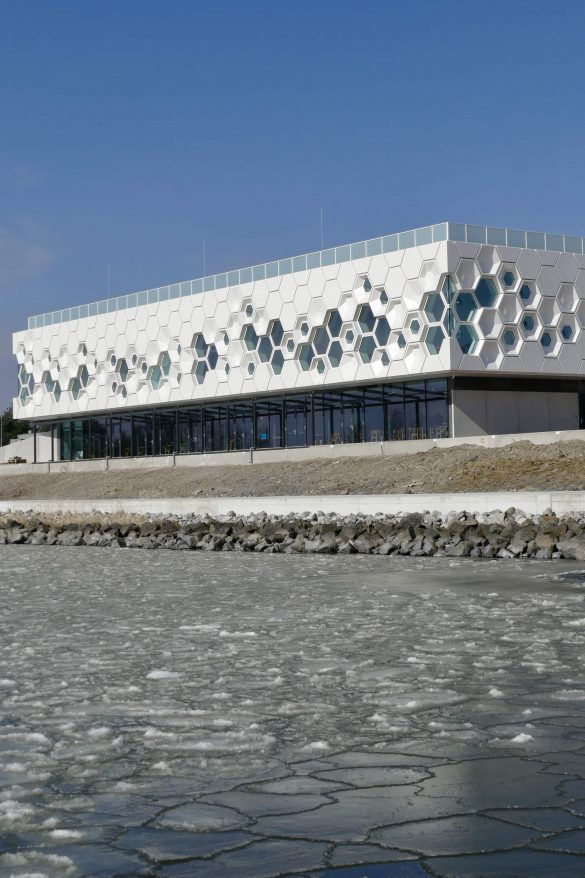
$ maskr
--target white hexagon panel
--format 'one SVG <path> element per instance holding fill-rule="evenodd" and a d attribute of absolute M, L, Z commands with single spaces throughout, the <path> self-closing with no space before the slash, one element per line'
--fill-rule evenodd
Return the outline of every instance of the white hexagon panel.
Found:
<path fill-rule="evenodd" d="M 585 374 L 585 244 L 580 238 L 444 224 L 283 260 L 30 318 L 28 330 L 14 334 L 13 349 L 17 361 L 18 391 L 14 404 L 15 416 L 27 419 L 61 417 L 83 413 L 233 397 L 348 383 L 370 383 L 469 371 L 538 374 Z"/>

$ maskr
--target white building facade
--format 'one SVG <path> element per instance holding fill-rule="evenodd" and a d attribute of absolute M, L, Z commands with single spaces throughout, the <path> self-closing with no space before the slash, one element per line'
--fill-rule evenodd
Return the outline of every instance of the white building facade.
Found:
<path fill-rule="evenodd" d="M 55 434 L 62 459 L 135 456 L 372 441 L 381 441 L 584 427 L 585 361 L 585 242 L 583 238 L 447 223 L 427 227 L 71 308 L 30 318 L 27 330 L 13 334 L 20 383 L 13 414 Z"/>

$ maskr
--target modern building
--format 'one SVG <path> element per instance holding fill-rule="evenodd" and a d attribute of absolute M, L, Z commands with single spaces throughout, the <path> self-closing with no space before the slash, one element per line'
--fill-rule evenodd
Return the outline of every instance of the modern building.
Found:
<path fill-rule="evenodd" d="M 52 430 L 61 459 L 197 453 L 253 448 L 381 441 L 579 428 L 585 425 L 585 238 L 449 223 L 440 224 L 30 317 L 27 329 L 14 335 L 14 353 L 18 362 L 19 390 L 14 403 L 14 416 L 32 421 L 40 431 Z"/>

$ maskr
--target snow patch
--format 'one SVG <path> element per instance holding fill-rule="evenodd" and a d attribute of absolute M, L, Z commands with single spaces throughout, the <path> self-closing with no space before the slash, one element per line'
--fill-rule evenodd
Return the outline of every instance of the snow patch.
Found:
<path fill-rule="evenodd" d="M 526 742 L 534 740 L 533 736 L 529 734 L 525 733 L 520 733 L 511 739 L 511 743 L 520 744 L 526 743 Z"/>
<path fill-rule="evenodd" d="M 157 680 L 178 679 L 181 675 L 178 673 L 162 669 L 155 669 L 146 674 L 146 679 Z"/>

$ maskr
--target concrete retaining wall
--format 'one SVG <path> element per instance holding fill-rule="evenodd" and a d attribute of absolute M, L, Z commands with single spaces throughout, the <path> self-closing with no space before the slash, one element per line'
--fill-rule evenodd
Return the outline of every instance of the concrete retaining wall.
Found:
<path fill-rule="evenodd" d="M 340 444 L 281 449 L 258 449 L 224 453 L 175 455 L 153 457 L 125 458 L 30 464 L 21 464 L 0 466 L 0 476 L 35 473 L 94 472 L 114 470 L 166 468 L 175 466 L 198 467 L 305 461 L 321 459 L 338 459 L 348 457 L 392 456 L 425 452 L 435 447 L 449 448 L 468 444 L 488 448 L 498 448 L 515 442 L 528 441 L 534 444 L 549 444 L 562 441 L 577 440 L 585 442 L 585 431 L 577 430 L 457 437 L 444 439 Z"/>
<path fill-rule="evenodd" d="M 529 514 L 540 514 L 550 507 L 558 514 L 585 512 L 585 492 L 580 491 L 544 492 L 507 492 L 420 494 L 299 496 L 196 498 L 77 500 L 20 500 L 0 501 L 0 512 L 21 511 L 81 513 L 92 512 L 142 514 L 197 514 L 222 515 L 231 511 L 241 514 L 264 512 L 270 514 L 330 512 L 346 515 L 359 512 L 365 514 L 434 511 L 444 514 L 453 511 L 484 512 L 515 507 Z"/>

